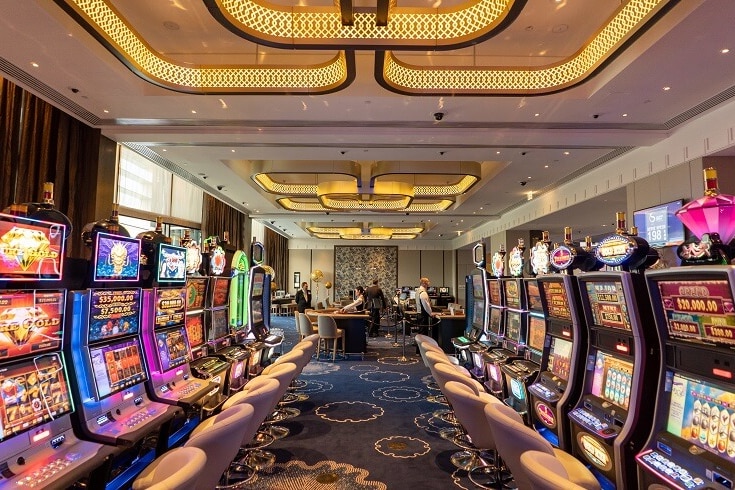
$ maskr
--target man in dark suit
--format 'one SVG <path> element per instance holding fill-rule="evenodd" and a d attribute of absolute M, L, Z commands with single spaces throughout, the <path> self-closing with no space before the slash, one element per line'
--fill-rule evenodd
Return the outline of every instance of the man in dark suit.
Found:
<path fill-rule="evenodd" d="M 303 282 L 300 289 L 296 293 L 295 301 L 297 305 L 297 311 L 300 313 L 304 313 L 307 308 L 311 309 L 311 293 L 308 288 L 308 282 Z"/>
<path fill-rule="evenodd" d="M 379 332 L 381 311 L 386 306 L 386 302 L 384 294 L 382 290 L 378 285 L 378 279 L 374 279 L 372 285 L 365 290 L 366 306 L 370 313 L 370 326 L 369 335 L 372 337 L 377 337 Z"/>

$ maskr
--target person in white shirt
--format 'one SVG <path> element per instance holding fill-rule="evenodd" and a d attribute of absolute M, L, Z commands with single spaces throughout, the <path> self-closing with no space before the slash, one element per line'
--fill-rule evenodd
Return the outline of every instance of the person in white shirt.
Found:
<path fill-rule="evenodd" d="M 362 312 L 364 309 L 365 300 L 364 295 L 364 289 L 362 286 L 358 286 L 355 290 L 355 300 L 350 304 L 345 306 L 339 310 L 339 313 L 344 313 L 353 312 L 357 311 Z"/>
<path fill-rule="evenodd" d="M 432 318 L 439 318 L 439 315 L 432 312 L 431 303 L 427 290 L 430 284 L 429 278 L 423 277 L 420 280 L 420 285 L 416 292 L 416 306 L 417 316 L 418 334 L 429 335 L 429 327 L 432 322 Z"/>

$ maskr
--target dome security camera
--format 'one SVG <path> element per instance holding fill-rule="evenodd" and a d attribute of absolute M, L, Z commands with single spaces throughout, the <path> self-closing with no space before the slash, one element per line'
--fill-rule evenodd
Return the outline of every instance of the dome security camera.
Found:
<path fill-rule="evenodd" d="M 433 114 L 435 121 L 440 121 L 443 119 L 444 115 L 444 113 L 442 112 L 437 112 Z"/>
<path fill-rule="evenodd" d="M 220 191 L 222 191 L 223 190 L 225 186 L 223 185 L 217 185 L 217 189 Z"/>
<path fill-rule="evenodd" d="M 525 186 L 527 183 L 527 181 L 521 181 L 520 184 L 521 186 Z"/>

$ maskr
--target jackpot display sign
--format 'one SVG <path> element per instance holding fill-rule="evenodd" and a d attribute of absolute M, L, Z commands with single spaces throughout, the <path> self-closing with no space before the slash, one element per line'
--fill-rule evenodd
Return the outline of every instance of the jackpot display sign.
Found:
<path fill-rule="evenodd" d="M 155 292 L 155 328 L 177 325 L 183 325 L 186 308 L 186 288 L 158 288 Z"/>
<path fill-rule="evenodd" d="M 0 280 L 59 280 L 62 276 L 62 268 L 64 253 L 64 246 L 65 226 L 60 224 L 44 222 L 7 215 L 0 213 Z"/>
<path fill-rule="evenodd" d="M 88 341 L 92 343 L 101 340 L 127 335 L 135 334 L 139 331 L 140 321 L 141 290 L 136 288 L 128 289 L 95 289 L 91 291 L 90 297 L 89 320 Z"/>
<path fill-rule="evenodd" d="M 557 282 L 553 281 L 544 281 L 542 283 L 543 293 L 546 301 L 548 312 L 548 316 L 571 321 L 572 317 L 569 305 L 567 293 L 565 284 L 561 281 Z"/>
<path fill-rule="evenodd" d="M 610 328 L 618 329 L 631 330 L 632 328 L 623 290 L 622 282 L 616 281 L 607 281 L 593 282 L 585 282 L 587 296 L 589 303 L 594 324 Z"/>
<path fill-rule="evenodd" d="M 209 286 L 210 290 L 209 304 L 210 308 L 220 308 L 228 306 L 229 297 L 230 279 L 228 278 L 221 278 L 211 278 Z"/>
<path fill-rule="evenodd" d="M 58 350 L 61 345 L 65 296 L 63 291 L 2 291 L 0 295 L 0 361 L 5 361 L 29 354 L 36 354 L 52 350 Z"/>
<path fill-rule="evenodd" d="M 657 283 L 666 317 L 669 334 L 673 337 L 735 345 L 735 308 L 728 280 L 705 280 L 699 281 L 679 280 L 677 281 L 661 281 Z"/>
<path fill-rule="evenodd" d="M 187 289 L 187 311 L 199 310 L 204 308 L 207 290 L 208 278 L 204 277 L 192 277 L 187 279 L 186 287 Z"/>

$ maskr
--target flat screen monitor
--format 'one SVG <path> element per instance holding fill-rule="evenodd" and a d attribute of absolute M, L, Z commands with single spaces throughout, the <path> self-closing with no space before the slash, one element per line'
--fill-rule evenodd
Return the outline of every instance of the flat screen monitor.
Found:
<path fill-rule="evenodd" d="M 402 286 L 401 288 L 401 292 L 405 294 L 408 294 L 412 289 L 412 287 L 408 286 Z"/>
<path fill-rule="evenodd" d="M 546 322 L 544 318 L 533 315 L 529 315 L 528 320 L 528 341 L 527 343 L 528 347 L 538 352 L 543 352 L 546 333 Z"/>
<path fill-rule="evenodd" d="M 190 351 L 189 344 L 187 340 L 187 332 L 185 326 L 182 326 L 155 331 L 156 347 L 161 373 L 182 365 L 190 361 Z"/>
<path fill-rule="evenodd" d="M 174 288 L 157 288 L 154 290 L 155 302 L 155 321 L 154 325 L 156 328 L 177 325 L 183 325 L 185 321 L 186 304 L 187 300 L 186 297 L 187 289 L 184 287 L 176 287 Z"/>
<path fill-rule="evenodd" d="M 90 347 L 90 355 L 92 366 L 93 377 L 98 398 L 102 399 L 145 381 L 147 377 L 142 358 L 139 337 L 133 337 L 106 344 Z"/>
<path fill-rule="evenodd" d="M 678 338 L 730 345 L 735 345 L 735 306 L 728 279 L 718 279 L 714 280 L 688 280 L 656 281 L 661 300 L 661 306 L 665 314 L 669 336 Z"/>
<path fill-rule="evenodd" d="M 158 259 L 157 281 L 160 283 L 180 283 L 182 284 L 186 282 L 186 248 L 163 243 L 159 244 Z"/>
<path fill-rule="evenodd" d="M 50 353 L 18 362 L 14 364 L 5 365 L 0 368 L 0 397 L 2 404 L 0 411 L 0 442 L 22 433 L 28 431 L 73 411 L 73 406 L 64 364 L 58 353 Z"/>
<path fill-rule="evenodd" d="M 634 212 L 634 224 L 638 229 L 638 234 L 647 240 L 650 246 L 656 247 L 677 246 L 684 242 L 685 238 L 685 228 L 682 222 L 676 217 L 675 212 L 684 206 L 682 199 L 639 210 Z"/>
<path fill-rule="evenodd" d="M 263 303 L 261 299 L 253 299 L 251 302 L 250 312 L 251 310 L 251 320 L 253 324 L 263 323 L 264 318 L 263 317 Z"/>
<path fill-rule="evenodd" d="M 500 285 L 500 281 L 496 279 L 489 279 L 488 282 L 488 291 L 491 305 L 498 306 L 505 306 L 503 300 Z"/>
<path fill-rule="evenodd" d="M 0 214 L 0 280 L 7 281 L 59 280 L 62 278 L 63 260 L 65 255 L 64 248 L 65 226 L 60 224 L 41 221 L 8 215 Z"/>
<path fill-rule="evenodd" d="M 572 315 L 567 294 L 566 284 L 562 280 L 558 281 L 539 281 L 539 286 L 545 299 L 546 305 L 546 316 L 571 321 Z"/>
<path fill-rule="evenodd" d="M 633 374 L 633 364 L 627 361 L 598 350 L 595 361 L 591 394 L 611 403 L 624 410 L 628 410 Z"/>
<path fill-rule="evenodd" d="M 520 312 L 510 310 L 506 310 L 506 319 L 505 323 L 506 327 L 505 338 L 517 344 L 523 343 L 524 339 L 522 337 L 523 332 L 522 323 L 522 316 Z"/>
<path fill-rule="evenodd" d="M 231 280 L 230 278 L 222 277 L 212 277 L 209 282 L 208 305 L 211 308 L 220 308 L 228 306 L 229 296 L 229 291 Z"/>
<path fill-rule="evenodd" d="M 186 282 L 187 294 L 187 311 L 194 311 L 204 309 L 209 277 L 189 277 Z"/>
<path fill-rule="evenodd" d="M 732 465 L 735 461 L 735 393 L 722 387 L 676 373 L 673 377 L 673 381 L 668 409 L 666 431 L 687 442 L 727 460 Z"/>
<path fill-rule="evenodd" d="M 102 340 L 107 340 L 126 335 L 137 334 L 140 327 L 141 295 L 141 290 L 137 288 L 127 289 L 91 289 L 90 295 L 88 343 L 93 343 Z"/>
<path fill-rule="evenodd" d="M 65 295 L 63 291 L 42 290 L 36 291 L 0 291 L 0 360 L 4 362 L 21 356 L 34 355 L 53 350 L 59 350 L 61 346 L 65 304 Z"/>
<path fill-rule="evenodd" d="M 553 374 L 566 381 L 569 377 L 573 343 L 571 341 L 557 337 L 551 337 L 547 369 Z"/>
<path fill-rule="evenodd" d="M 252 275 L 251 290 L 251 297 L 258 297 L 263 295 L 264 283 L 265 278 L 265 274 L 261 272 L 257 272 Z"/>
<path fill-rule="evenodd" d="M 207 329 L 208 333 L 207 337 L 208 341 L 215 341 L 221 339 L 229 334 L 229 319 L 227 307 L 222 309 L 207 311 Z"/>
<path fill-rule="evenodd" d="M 484 331 L 485 325 L 485 301 L 481 300 L 475 299 L 473 303 L 473 312 L 472 327 L 477 327 Z"/>
<path fill-rule="evenodd" d="M 494 308 L 490 307 L 489 322 L 488 328 L 491 333 L 497 336 L 501 334 L 503 324 L 503 320 L 502 309 L 498 308 Z"/>
<path fill-rule="evenodd" d="M 537 281 L 533 279 L 525 279 L 524 282 L 529 310 L 534 311 L 540 313 L 544 312 L 540 293 L 540 289 L 539 285 Z"/>
<path fill-rule="evenodd" d="M 186 316 L 185 324 L 187 332 L 187 336 L 191 349 L 197 348 L 205 343 L 205 333 L 203 317 L 203 312 L 198 313 Z"/>
<path fill-rule="evenodd" d="M 476 272 L 471 275 L 472 279 L 472 292 L 473 298 L 485 300 L 486 296 L 484 281 L 484 276 L 481 272 Z"/>
<path fill-rule="evenodd" d="M 619 281 L 612 280 L 610 281 L 585 281 L 585 290 L 588 301 L 593 322 L 596 325 L 616 329 L 630 330 L 632 329 L 622 283 Z"/>
<path fill-rule="evenodd" d="M 93 250 L 93 261 L 94 267 L 93 282 L 134 282 L 139 280 L 141 247 L 141 240 L 132 238 L 102 233 L 97 233 Z"/>
<path fill-rule="evenodd" d="M 427 289 L 427 294 L 432 295 L 437 295 L 437 288 L 433 286 L 429 286 Z"/>
<path fill-rule="evenodd" d="M 441 295 L 449 295 L 450 293 L 450 288 L 448 287 L 439 287 L 438 289 L 438 293 Z"/>
<path fill-rule="evenodd" d="M 522 303 L 522 288 L 519 284 L 520 281 L 515 279 L 501 281 L 505 300 L 505 306 L 509 308 L 518 309 L 522 309 L 524 305 Z"/>

